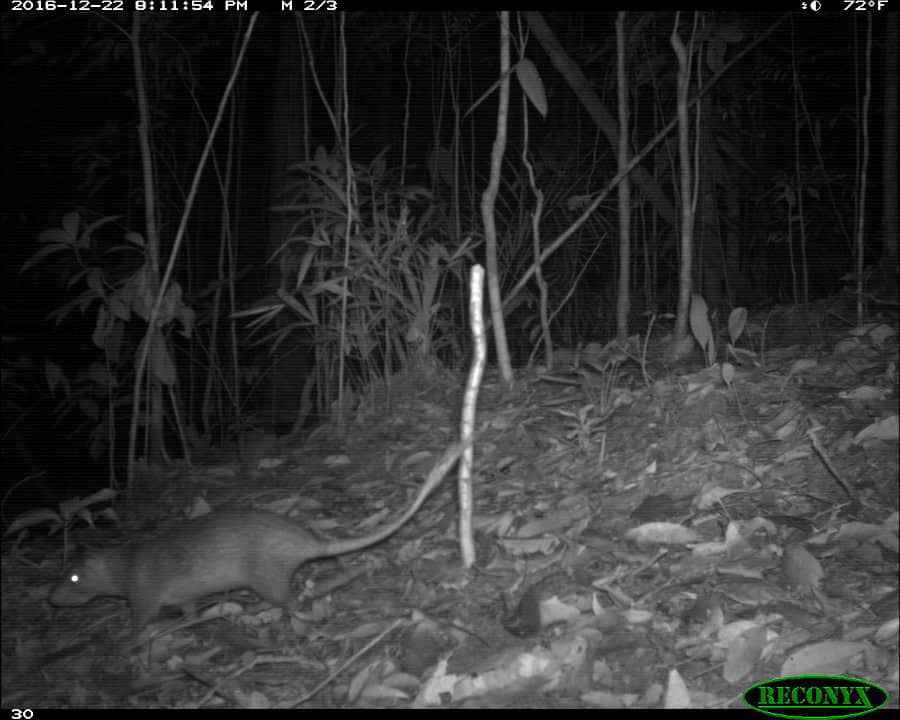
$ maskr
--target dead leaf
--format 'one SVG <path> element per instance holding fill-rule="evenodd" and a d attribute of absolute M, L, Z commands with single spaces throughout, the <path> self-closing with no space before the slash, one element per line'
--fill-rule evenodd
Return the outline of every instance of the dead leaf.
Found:
<path fill-rule="evenodd" d="M 782 563 L 784 575 L 790 584 L 803 589 L 814 590 L 818 589 L 824 576 L 824 571 L 818 560 L 801 545 L 797 544 L 791 544 L 784 548 Z"/>
<path fill-rule="evenodd" d="M 751 673 L 760 657 L 766 640 L 766 627 L 758 626 L 738 636 L 729 644 L 723 674 L 724 679 L 732 683 L 740 681 Z"/>
<path fill-rule="evenodd" d="M 785 659 L 779 674 L 783 677 L 802 675 L 846 675 L 851 668 L 854 657 L 862 653 L 870 646 L 866 643 L 860 642 L 832 641 L 823 641 L 798 649 Z"/>

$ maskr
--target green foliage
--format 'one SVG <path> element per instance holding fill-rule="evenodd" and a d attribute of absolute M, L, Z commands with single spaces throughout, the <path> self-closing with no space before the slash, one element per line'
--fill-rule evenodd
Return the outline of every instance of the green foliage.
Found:
<path fill-rule="evenodd" d="M 105 488 L 86 498 L 77 497 L 60 503 L 57 510 L 45 507 L 28 511 L 15 518 L 6 531 L 7 536 L 21 533 L 31 527 L 48 524 L 51 535 L 61 529 L 68 531 L 79 519 L 92 526 L 96 518 L 101 515 L 113 520 L 117 519 L 113 510 L 107 507 L 99 512 L 91 509 L 92 505 L 102 504 L 106 505 L 116 497 L 117 493 L 110 488 Z"/>
<path fill-rule="evenodd" d="M 464 259 L 472 260 L 473 241 L 449 241 L 442 236 L 440 224 L 435 218 L 429 191 L 417 186 L 392 186 L 381 154 L 367 166 L 354 165 L 349 197 L 342 158 L 319 149 L 313 160 L 293 167 L 298 178 L 288 191 L 293 200 L 274 209 L 297 218 L 290 235 L 269 261 L 280 263 L 281 291 L 238 316 L 252 318 L 250 326 L 255 333 L 269 328 L 278 314 L 291 309 L 295 319 L 272 330 L 262 339 L 276 348 L 290 335 L 297 333 L 314 347 L 319 390 L 326 402 L 336 397 L 336 370 L 339 359 L 346 361 L 351 388 L 358 391 L 385 375 L 440 355 L 460 358 L 458 337 L 465 324 L 454 312 L 453 303 L 465 281 Z"/>
<path fill-rule="evenodd" d="M 98 233 L 104 227 L 117 221 L 118 217 L 107 217 L 85 224 L 76 211 L 64 216 L 60 227 L 43 231 L 37 239 L 41 246 L 23 266 L 22 273 L 54 257 L 64 264 L 67 287 L 80 290 L 75 297 L 54 309 L 49 316 L 59 324 L 66 320 L 74 310 L 96 313 L 92 340 L 95 346 L 104 351 L 104 363 L 96 362 L 69 379 L 62 368 L 54 363 L 46 363 L 45 376 L 51 392 L 61 391 L 63 396 L 57 409 L 59 414 L 77 409 L 93 426 L 89 447 L 92 457 L 98 457 L 106 449 L 108 440 L 115 425 L 113 419 L 118 408 L 134 406 L 126 380 L 131 374 L 138 348 L 127 330 L 133 320 L 148 322 L 156 299 L 142 236 L 133 232 L 124 232 L 124 242 L 106 248 Z M 189 339 L 193 330 L 195 314 L 183 301 L 180 285 L 174 281 L 169 284 L 154 324 L 161 330 L 179 324 L 181 335 Z M 177 375 L 166 336 L 160 331 L 152 335 L 153 346 L 148 357 L 148 371 L 166 386 L 174 386 Z"/>

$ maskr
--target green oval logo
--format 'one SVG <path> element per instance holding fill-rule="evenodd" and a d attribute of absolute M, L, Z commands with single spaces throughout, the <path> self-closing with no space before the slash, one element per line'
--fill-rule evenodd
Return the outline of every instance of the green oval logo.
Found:
<path fill-rule="evenodd" d="M 836 719 L 857 717 L 876 710 L 888 701 L 888 693 L 878 686 L 860 679 L 840 676 L 811 675 L 776 678 L 753 685 L 743 693 L 744 702 L 753 709 L 772 716 L 791 719 L 824 718 Z"/>

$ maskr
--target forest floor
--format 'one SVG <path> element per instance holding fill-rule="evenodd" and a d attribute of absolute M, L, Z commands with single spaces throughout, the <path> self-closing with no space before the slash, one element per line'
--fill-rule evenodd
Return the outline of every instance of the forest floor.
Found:
<path fill-rule="evenodd" d="M 133 646 L 127 605 L 120 599 L 96 599 L 83 606 L 52 610 L 45 600 L 61 568 L 62 542 L 22 544 L 3 555 L 3 707 L 348 707 L 462 706 L 467 707 L 742 707 L 744 690 L 769 678 L 815 674 L 859 677 L 898 697 L 898 345 L 896 317 L 855 328 L 826 313 L 809 311 L 770 323 L 766 347 L 749 323 L 739 363 L 706 365 L 699 353 L 673 367 L 663 363 L 665 337 L 648 344 L 642 363 L 605 345 L 557 353 L 553 367 L 521 371 L 511 389 L 489 370 L 480 390 L 473 490 L 474 568 L 461 567 L 455 470 L 400 532 L 366 551 L 302 565 L 294 579 L 299 603 L 291 612 L 254 602 L 251 591 L 211 600 L 205 614 L 172 630 L 164 620 L 154 624 L 155 637 Z M 158 514 L 183 517 L 198 506 L 249 505 L 284 513 L 324 535 L 346 537 L 369 532 L 404 509 L 436 458 L 457 440 L 464 375 L 434 366 L 403 374 L 358 406 L 345 434 L 325 425 L 301 443 L 263 434 L 244 440 L 239 454 L 214 453 L 168 472 L 166 491 L 156 491 Z M 110 541 L 87 527 L 75 537 L 96 544 Z"/>

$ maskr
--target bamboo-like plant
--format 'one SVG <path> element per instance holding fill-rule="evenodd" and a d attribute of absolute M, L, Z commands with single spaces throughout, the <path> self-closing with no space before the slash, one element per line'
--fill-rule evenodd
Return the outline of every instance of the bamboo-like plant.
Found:
<path fill-rule="evenodd" d="M 350 198 L 342 181 L 343 159 L 320 148 L 312 160 L 292 167 L 296 179 L 288 189 L 289 201 L 273 209 L 297 217 L 290 235 L 272 256 L 280 271 L 280 287 L 275 298 L 267 298 L 239 315 L 250 318 L 253 332 L 268 329 L 277 315 L 290 310 L 295 318 L 273 329 L 261 340 L 277 346 L 294 333 L 314 348 L 314 365 L 320 407 L 328 407 L 338 394 L 336 382 L 340 348 L 346 363 L 348 388 L 354 395 L 394 373 L 444 353 L 445 359 L 459 348 L 457 336 L 465 332 L 464 323 L 454 318 L 446 296 L 464 285 L 464 258 L 472 259 L 472 240 L 449 241 L 432 211 L 430 192 L 416 185 L 394 186 L 381 154 L 367 165 L 353 164 Z M 346 312 L 343 347 L 340 343 L 342 312 Z M 352 218 L 351 233 L 346 233 L 346 217 Z M 349 237 L 349 248 L 344 248 L 343 238 Z"/>

